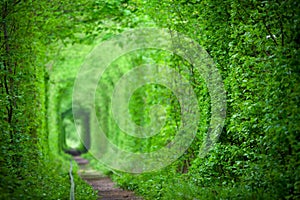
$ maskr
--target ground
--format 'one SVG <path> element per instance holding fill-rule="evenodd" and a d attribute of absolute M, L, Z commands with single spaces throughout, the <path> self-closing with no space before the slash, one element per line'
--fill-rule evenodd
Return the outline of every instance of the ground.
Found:
<path fill-rule="evenodd" d="M 98 191 L 98 193 L 99 199 L 104 200 L 142 200 L 142 198 L 141 197 L 137 197 L 132 191 L 127 191 L 117 187 L 116 186 L 114 182 L 112 182 L 110 178 L 104 175 L 97 171 L 96 171 L 89 167 L 88 162 L 89 164 L 88 160 L 84 159 L 79 156 L 74 156 L 75 161 L 77 162 L 80 167 L 79 174 L 83 180 L 84 180 L 94 188 L 94 190 Z"/>

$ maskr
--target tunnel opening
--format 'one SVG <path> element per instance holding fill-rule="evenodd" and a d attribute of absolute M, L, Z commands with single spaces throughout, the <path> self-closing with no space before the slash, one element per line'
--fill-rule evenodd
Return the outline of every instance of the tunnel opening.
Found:
<path fill-rule="evenodd" d="M 87 153 L 90 148 L 90 115 L 89 111 L 81 109 L 79 109 L 75 110 L 75 111 L 79 117 L 76 121 L 77 126 L 75 126 L 75 122 L 73 116 L 73 109 L 71 108 L 61 114 L 61 124 L 62 132 L 61 130 L 62 138 L 62 151 L 73 156 L 77 156 L 82 154 Z"/>

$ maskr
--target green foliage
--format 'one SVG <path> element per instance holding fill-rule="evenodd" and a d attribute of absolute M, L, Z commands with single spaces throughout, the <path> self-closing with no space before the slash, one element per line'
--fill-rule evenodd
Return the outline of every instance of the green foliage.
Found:
<path fill-rule="evenodd" d="M 299 163 L 299 92 L 299 6 L 293 1 L 276 2 L 260 1 L 239 2 L 234 0 L 224 1 L 212 1 L 208 0 L 198 1 L 135 1 L 140 7 L 140 13 L 145 13 L 153 19 L 158 25 L 179 31 L 198 41 L 207 50 L 214 60 L 223 78 L 227 94 L 228 111 L 224 129 L 217 145 L 205 158 L 198 158 L 196 153 L 200 149 L 203 134 L 207 125 L 200 122 L 198 138 L 182 158 L 165 170 L 170 173 L 158 172 L 153 174 L 136 176 L 124 175 L 117 179 L 121 186 L 136 190 L 150 199 L 298 199 L 300 194 L 299 181 L 300 168 Z M 194 82 L 198 97 L 203 101 L 206 94 L 204 85 Z M 200 108 L 206 111 L 205 120 L 209 121 L 209 101 Z M 192 81 L 200 78 L 199 74 L 194 74 Z M 175 168 L 183 169 L 171 172 Z"/>
<path fill-rule="evenodd" d="M 195 40 L 206 49 L 215 62 L 218 69 L 222 76 L 226 90 L 227 106 L 227 114 L 226 123 L 218 143 L 205 158 L 200 158 L 199 153 L 204 135 L 208 128 L 211 110 L 209 93 L 200 73 L 180 58 L 165 52 L 152 50 L 136 52 L 115 61 L 99 83 L 96 95 L 96 113 L 107 136 L 121 148 L 132 151 L 152 152 L 163 146 L 173 137 L 180 124 L 180 108 L 172 93 L 162 86 L 150 84 L 138 89 L 132 96 L 129 107 L 132 121 L 140 125 L 149 125 L 151 121 L 151 106 L 159 104 L 165 108 L 168 120 L 159 135 L 148 140 L 138 139 L 125 135 L 112 119 L 109 104 L 112 90 L 120 77 L 134 66 L 158 63 L 172 67 L 190 81 L 199 101 L 200 118 L 197 136 L 187 151 L 174 163 L 161 171 L 137 175 L 115 172 L 114 178 L 122 187 L 136 191 L 147 199 L 300 199 L 299 136 L 300 106 L 299 97 L 300 92 L 299 77 L 300 70 L 299 44 L 299 7 L 294 0 L 281 1 L 191 0 L 159 0 L 147 1 L 142 0 L 52 1 L 23 1 L 5 0 L 1 2 L 0 81 L 0 131 L 0 199 L 67 199 L 69 194 L 68 157 L 61 152 L 67 145 L 63 129 L 69 132 L 75 131 L 72 117 L 63 119 L 62 115 L 70 110 L 73 84 L 80 65 L 93 46 L 129 28 L 156 26 L 163 27 L 183 33 Z M 81 199 L 91 199 L 96 198 L 91 189 L 74 174 L 76 183 L 76 198 Z M 92 165 L 108 174 L 109 171 L 92 159 L 92 155 L 86 155 L 91 161 Z M 95 145 L 99 145 L 102 141 L 94 140 Z M 92 126 L 96 119 L 91 119 Z"/>
<path fill-rule="evenodd" d="M 0 157 L 0 199 L 65 199 L 69 197 L 69 190 L 70 186 L 68 174 L 69 163 L 65 161 L 67 157 L 60 154 L 58 130 L 56 122 L 57 117 L 50 114 L 60 110 L 59 102 L 60 94 L 50 93 L 53 86 L 51 82 L 51 70 L 53 66 L 50 64 L 47 70 L 45 66 L 48 61 L 55 58 L 61 43 L 90 42 L 82 36 L 89 34 L 91 38 L 95 37 L 88 33 L 93 29 L 101 10 L 109 5 L 103 1 L 94 2 L 78 1 L 41 1 L 37 2 L 31 1 L 23 1 L 5 0 L 0 3 L 1 16 L 0 69 L 0 83 L 1 87 L 0 96 L 0 128 L 1 132 L 0 139 L 1 152 Z M 96 198 L 90 187 L 75 175 L 77 184 L 76 196 L 80 199 L 89 199 Z M 52 99 L 56 95 L 57 99 L 53 102 Z M 92 10 L 96 14 L 91 14 Z"/>

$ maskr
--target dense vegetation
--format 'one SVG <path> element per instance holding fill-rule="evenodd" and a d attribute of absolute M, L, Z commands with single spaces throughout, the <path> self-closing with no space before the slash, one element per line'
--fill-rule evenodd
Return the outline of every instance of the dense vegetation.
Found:
<path fill-rule="evenodd" d="M 214 60 L 223 77 L 227 93 L 227 111 L 226 124 L 216 147 L 203 159 L 194 154 L 200 146 L 196 141 L 181 159 L 172 166 L 162 172 L 137 176 L 128 175 L 119 180 L 122 185 L 136 190 L 152 198 L 173 199 L 191 199 L 195 198 L 204 199 L 210 198 L 273 199 L 299 199 L 299 126 L 297 122 L 299 118 L 299 36 L 299 5 L 293 1 L 278 2 L 256 1 L 243 2 L 233 1 L 176 1 L 152 1 L 152 4 L 144 4 L 145 10 L 159 25 L 185 33 L 205 47 Z M 203 130 L 203 125 L 200 124 L 199 130 Z M 200 87 L 198 83 L 196 87 Z"/>
<path fill-rule="evenodd" d="M 172 53 L 156 50 L 142 50 L 125 56 L 114 61 L 97 88 L 95 110 L 100 124 L 110 140 L 119 147 L 134 152 L 152 152 L 163 146 L 173 138 L 180 125 L 180 107 L 174 95 L 166 88 L 157 84 L 148 84 L 135 91 L 129 105 L 131 120 L 138 125 L 148 125 L 151 121 L 151 106 L 158 104 L 164 107 L 167 121 L 160 134 L 148 140 L 132 138 L 125 135 L 114 122 L 110 106 L 113 89 L 120 77 L 135 66 L 150 63 L 158 63 L 169 66 L 181 73 L 191 84 L 198 99 L 201 117 L 198 123 L 198 131 L 195 139 L 186 152 L 176 161 L 162 170 L 137 175 L 109 169 L 113 178 L 122 187 L 136 191 L 147 199 L 300 199 L 299 130 L 299 99 L 300 89 L 299 80 L 300 67 L 299 45 L 300 31 L 299 20 L 300 8 L 296 1 L 243 1 L 195 0 L 191 1 L 177 0 L 146 1 L 142 0 L 86 1 L 82 0 L 70 1 L 27 1 L 5 0 L 1 2 L 1 66 L 0 143 L 1 147 L 0 166 L 0 199 L 67 199 L 69 194 L 69 180 L 67 172 L 69 165 L 69 157 L 62 153 L 63 148 L 81 148 L 76 137 L 72 116 L 68 114 L 72 106 L 72 93 L 74 81 L 85 56 L 100 42 L 131 28 L 156 27 L 175 30 L 186 35 L 199 43 L 213 59 L 223 79 L 226 92 L 227 108 L 225 125 L 217 144 L 204 158 L 199 155 L 204 136 L 207 131 L 211 114 L 210 95 L 202 75 L 190 64 Z M 94 195 L 90 188 L 77 178 L 76 194 L 78 199 L 93 199 Z M 97 144 L 102 141 L 92 141 L 91 152 L 97 151 Z M 96 168 L 106 168 L 92 159 Z M 91 118 L 90 125 L 94 127 L 96 119 Z M 98 134 L 92 128 L 91 136 Z M 85 156 L 94 159 L 91 155 Z"/>
<path fill-rule="evenodd" d="M 51 100 L 53 85 L 60 85 L 52 81 L 53 61 L 57 59 L 61 46 L 85 41 L 82 35 L 93 31 L 95 22 L 102 16 L 108 17 L 110 10 L 103 4 L 90 3 L 83 1 L 77 1 L 74 5 L 74 1 L 27 1 L 5 0 L 0 2 L 1 18 L 1 42 L 0 80 L 1 85 L 0 112 L 1 119 L 0 126 L 1 133 L 0 138 L 1 153 L 0 160 L 0 199 L 66 199 L 69 195 L 70 183 L 68 174 L 70 158 L 61 153 L 60 144 L 58 140 L 60 133 L 55 113 L 59 110 L 58 105 L 54 104 L 62 97 L 58 91 L 55 97 Z M 76 196 L 80 199 L 92 199 L 96 197 L 91 188 L 76 176 Z M 95 8 L 97 12 L 92 15 L 93 10 L 90 8 Z"/>

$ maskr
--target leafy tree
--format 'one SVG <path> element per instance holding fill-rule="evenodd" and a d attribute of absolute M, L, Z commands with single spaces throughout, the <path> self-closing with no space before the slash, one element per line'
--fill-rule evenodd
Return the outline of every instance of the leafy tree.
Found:
<path fill-rule="evenodd" d="M 69 195 L 68 190 L 69 184 L 68 175 L 63 173 L 67 170 L 69 164 L 62 155 L 58 155 L 58 145 L 52 145 L 60 142 L 54 137 L 51 129 L 52 119 L 50 113 L 60 110 L 56 107 L 52 108 L 49 104 L 52 100 L 47 96 L 50 95 L 52 70 L 53 66 L 50 62 L 47 69 L 45 64 L 56 57 L 61 44 L 65 45 L 72 43 L 87 42 L 95 37 L 94 33 L 95 29 L 100 27 L 98 24 L 101 19 L 115 15 L 121 15 L 119 11 L 121 2 L 117 1 L 112 2 L 100 1 L 91 2 L 83 1 L 29 1 L 5 0 L 0 2 L 1 16 L 1 48 L 0 52 L 1 60 L 0 64 L 1 104 L 0 114 L 1 118 L 0 127 L 1 132 L 0 139 L 1 151 L 0 162 L 1 174 L 0 199 L 40 199 L 45 198 L 52 199 L 65 198 Z M 93 198 L 92 190 L 83 183 L 77 177 L 78 185 L 77 193 L 79 198 Z"/>
<path fill-rule="evenodd" d="M 299 121 L 299 88 L 299 20 L 299 8 L 294 1 L 275 2 L 259 1 L 242 2 L 233 0 L 225 1 L 211 1 L 207 0 L 199 1 L 167 1 L 135 1 L 140 7 L 140 12 L 148 15 L 160 26 L 181 32 L 196 40 L 207 50 L 214 60 L 223 78 L 226 87 L 228 108 L 226 123 L 219 142 L 211 152 L 203 159 L 195 156 L 195 151 L 201 147 L 201 137 L 195 141 L 183 157 L 165 170 L 150 175 L 142 175 L 135 177 L 124 176 L 128 181 L 120 180 L 120 184 L 126 187 L 133 188 L 152 199 L 173 199 L 214 198 L 253 199 L 259 198 L 268 199 L 299 199 L 299 178 L 298 153 L 299 127 L 297 121 Z M 197 82 L 194 82 L 199 99 L 205 95 L 203 86 Z M 174 174 L 174 170 L 176 165 L 187 169 Z M 205 131 L 205 124 L 200 123 L 199 130 Z M 200 79 L 200 74 L 193 74 L 193 80 Z M 209 110 L 209 101 L 202 109 Z M 146 188 L 155 188 L 150 191 Z"/>

